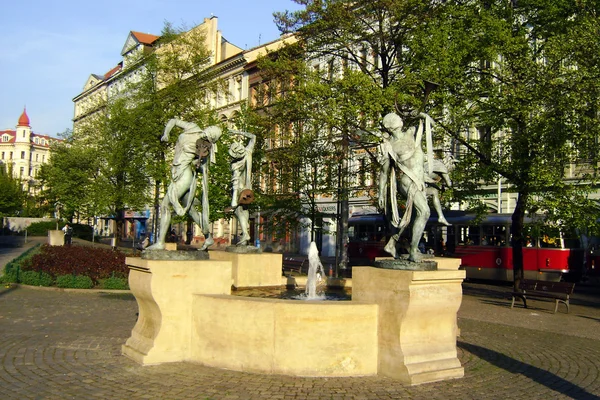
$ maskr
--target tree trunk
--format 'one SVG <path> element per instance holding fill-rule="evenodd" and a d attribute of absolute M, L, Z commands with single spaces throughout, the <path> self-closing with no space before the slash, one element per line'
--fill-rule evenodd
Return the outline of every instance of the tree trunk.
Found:
<path fill-rule="evenodd" d="M 154 215 L 152 227 L 152 236 L 154 242 L 158 236 L 159 231 L 160 203 L 160 186 L 161 182 L 159 180 L 155 180 L 154 197 L 153 201 Z"/>
<path fill-rule="evenodd" d="M 190 245 L 192 241 L 193 233 L 193 225 L 194 223 L 192 218 L 190 217 L 189 216 L 186 222 L 186 238 L 185 243 L 186 245 Z"/>
<path fill-rule="evenodd" d="M 115 215 L 115 223 L 116 227 L 115 236 L 117 242 L 117 246 L 118 246 L 118 242 L 123 238 L 124 226 L 124 207 L 120 206 L 116 208 Z"/>
<path fill-rule="evenodd" d="M 524 219 L 526 206 L 527 205 L 529 193 L 519 192 L 516 206 L 512 216 L 512 226 L 511 224 L 513 259 L 514 289 L 517 291 L 520 283 L 524 278 L 523 252 L 524 238 Z"/>
<path fill-rule="evenodd" d="M 349 162 L 348 157 L 348 149 L 349 145 L 348 130 L 343 130 L 342 145 L 341 176 L 340 178 L 341 188 L 340 192 L 341 196 L 340 203 L 339 242 L 339 251 L 340 257 L 338 266 L 336 266 L 336 276 L 339 276 L 339 269 L 346 270 L 348 265 L 348 230 L 349 208 L 348 177 L 348 166 Z"/>

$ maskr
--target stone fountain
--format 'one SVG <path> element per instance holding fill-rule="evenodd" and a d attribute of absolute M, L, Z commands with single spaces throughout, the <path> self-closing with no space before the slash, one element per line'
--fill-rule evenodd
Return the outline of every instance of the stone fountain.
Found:
<path fill-rule="evenodd" d="M 241 253 L 210 251 L 208 260 L 157 260 L 128 257 L 126 261 L 130 269 L 129 284 L 139 306 L 139 317 L 130 337 L 122 347 L 122 354 L 145 366 L 170 362 L 192 362 L 212 367 L 257 373 L 320 377 L 341 377 L 379 375 L 387 376 L 411 385 L 463 377 L 464 371 L 456 355 L 457 314 L 462 298 L 462 282 L 466 273 L 458 269 L 460 260 L 438 259 L 434 270 L 353 267 L 352 301 L 301 301 L 232 296 L 231 287 L 286 285 L 281 273 L 281 254 Z"/>

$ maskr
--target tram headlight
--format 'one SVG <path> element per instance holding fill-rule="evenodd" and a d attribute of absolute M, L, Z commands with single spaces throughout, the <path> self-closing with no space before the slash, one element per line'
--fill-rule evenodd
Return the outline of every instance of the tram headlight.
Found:
<path fill-rule="evenodd" d="M 550 265 L 550 260 L 548 257 L 546 260 L 546 267 L 549 267 Z"/>

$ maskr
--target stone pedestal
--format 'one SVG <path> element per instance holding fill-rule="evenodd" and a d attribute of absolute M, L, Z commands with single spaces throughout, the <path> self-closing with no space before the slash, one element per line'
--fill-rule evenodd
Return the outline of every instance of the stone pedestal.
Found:
<path fill-rule="evenodd" d="M 455 270 L 417 271 L 391 270 L 369 267 L 354 267 L 353 272 L 353 301 L 379 304 L 378 341 L 378 373 L 412 385 L 443 380 L 463 377 L 464 371 L 457 357 L 456 343 L 457 329 L 457 314 L 462 298 L 462 283 L 466 272 Z"/>
<path fill-rule="evenodd" d="M 126 262 L 130 269 L 129 284 L 138 304 L 139 312 L 138 320 L 132 331 L 131 336 L 122 347 L 122 353 L 137 362 L 143 365 L 182 361 L 189 359 L 192 324 L 192 312 L 193 294 L 231 294 L 231 261 L 185 261 L 163 260 L 144 260 L 140 258 L 128 257 Z"/>
<path fill-rule="evenodd" d="M 64 244 L 64 232 L 61 230 L 49 230 L 48 233 L 48 244 L 51 246 L 63 246 Z"/>
<path fill-rule="evenodd" d="M 280 286 L 282 283 L 282 254 L 272 253 L 236 253 L 224 251 L 209 251 L 211 260 L 229 261 L 232 265 L 232 272 L 233 286 L 237 288 L 246 287 Z"/>

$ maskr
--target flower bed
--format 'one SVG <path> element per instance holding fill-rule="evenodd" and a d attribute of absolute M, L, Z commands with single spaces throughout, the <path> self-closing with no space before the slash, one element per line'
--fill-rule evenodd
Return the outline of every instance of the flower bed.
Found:
<path fill-rule="evenodd" d="M 6 283 L 20 283 L 38 286 L 56 286 L 66 288 L 81 288 L 128 289 L 127 281 L 128 269 L 125 263 L 125 254 L 116 250 L 85 246 L 55 246 L 43 245 L 29 250 L 19 257 L 7 264 L 3 275 L 0 279 Z"/>

